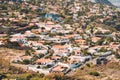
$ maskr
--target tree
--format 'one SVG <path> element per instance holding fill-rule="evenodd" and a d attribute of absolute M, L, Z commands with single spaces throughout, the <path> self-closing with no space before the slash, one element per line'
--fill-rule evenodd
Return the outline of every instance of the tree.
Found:
<path fill-rule="evenodd" d="M 27 51 L 26 49 L 25 54 L 26 55 L 31 55 L 28 49 Z"/>
<path fill-rule="evenodd" d="M 62 73 L 54 73 L 56 74 L 53 73 L 46 76 L 46 78 L 48 78 L 50 80 L 77 80 L 79 79 L 75 79 L 75 78 L 71 76 L 67 76 Z"/>
<path fill-rule="evenodd" d="M 40 58 L 44 57 L 44 53 L 43 55 L 42 53 L 37 56 Z"/>
<path fill-rule="evenodd" d="M 22 63 L 25 64 L 30 64 L 32 62 L 29 60 L 25 59 L 25 61 L 24 59 Z"/>
<path fill-rule="evenodd" d="M 102 45 L 104 41 L 103 40 L 103 39 L 100 40 L 95 43 L 98 45 Z"/>
<path fill-rule="evenodd" d="M 116 53 L 115 56 L 117 59 L 120 59 L 120 54 Z"/>
<path fill-rule="evenodd" d="M 90 53 L 86 50 L 88 49 L 84 49 L 80 51 L 85 55 L 90 55 Z"/>
<path fill-rule="evenodd" d="M 56 34 L 54 33 L 49 33 L 49 36 L 52 37 L 56 36 Z"/>
<path fill-rule="evenodd" d="M 100 74 L 98 72 L 94 71 L 95 72 L 91 72 L 88 74 L 95 76 L 100 76 Z"/>
<path fill-rule="evenodd" d="M 102 47 L 99 51 L 102 52 L 107 52 L 107 49 L 106 49 Z"/>
<path fill-rule="evenodd" d="M 104 40 L 107 42 L 108 42 L 108 43 L 113 41 L 113 38 L 112 37 L 108 37 Z"/>
<path fill-rule="evenodd" d="M 91 66 L 88 62 L 86 65 L 87 67 L 91 67 Z"/>
<path fill-rule="evenodd" d="M 11 15 L 12 18 L 16 16 L 15 15 L 13 12 Z"/>
<path fill-rule="evenodd" d="M 19 77 L 15 80 L 26 80 L 26 79 Z"/>
<path fill-rule="evenodd" d="M 69 57 L 62 57 L 61 61 L 62 60 L 65 62 L 67 62 L 68 58 Z"/>

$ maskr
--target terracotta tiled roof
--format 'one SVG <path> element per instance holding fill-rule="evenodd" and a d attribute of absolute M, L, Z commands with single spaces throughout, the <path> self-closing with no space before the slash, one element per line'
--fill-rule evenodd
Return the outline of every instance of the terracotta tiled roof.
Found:
<path fill-rule="evenodd" d="M 42 58 L 37 60 L 36 59 L 36 63 L 46 63 L 53 62 L 53 60 Z"/>

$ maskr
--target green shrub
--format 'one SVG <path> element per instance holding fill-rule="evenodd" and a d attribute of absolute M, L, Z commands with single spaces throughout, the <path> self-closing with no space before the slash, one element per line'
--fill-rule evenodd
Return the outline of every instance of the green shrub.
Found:
<path fill-rule="evenodd" d="M 99 76 L 101 75 L 97 72 L 91 72 L 88 74 L 95 76 Z"/>
<path fill-rule="evenodd" d="M 91 67 L 91 66 L 88 62 L 86 65 L 87 67 Z"/>
<path fill-rule="evenodd" d="M 26 80 L 24 78 L 20 78 L 20 77 L 15 80 Z"/>
<path fill-rule="evenodd" d="M 29 60 L 25 59 L 25 61 L 24 59 L 22 63 L 25 64 L 30 64 L 32 62 Z"/>

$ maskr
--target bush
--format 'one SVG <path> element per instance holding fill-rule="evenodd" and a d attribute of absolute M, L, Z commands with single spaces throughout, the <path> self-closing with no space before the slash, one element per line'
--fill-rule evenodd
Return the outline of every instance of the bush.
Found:
<path fill-rule="evenodd" d="M 107 49 L 106 49 L 102 47 L 99 51 L 102 52 L 107 52 Z"/>
<path fill-rule="evenodd" d="M 120 54 L 115 54 L 115 57 L 118 59 L 120 59 Z"/>
<path fill-rule="evenodd" d="M 20 77 L 15 80 L 26 80 L 24 78 L 20 78 Z"/>
<path fill-rule="evenodd" d="M 102 45 L 104 41 L 103 39 L 100 40 L 95 43 L 98 45 Z"/>
<path fill-rule="evenodd" d="M 88 74 L 95 76 L 99 76 L 101 75 L 97 72 L 91 72 Z"/>
<path fill-rule="evenodd" d="M 87 67 L 91 67 L 91 66 L 88 62 L 86 65 Z"/>
<path fill-rule="evenodd" d="M 62 74 L 64 73 L 53 73 L 51 74 L 50 74 L 44 77 L 44 78 L 48 78 L 50 80 L 77 80 L 79 79 L 75 79 L 73 76 L 69 76 Z"/>
<path fill-rule="evenodd" d="M 22 63 L 25 64 L 30 64 L 32 62 L 29 60 L 25 59 L 25 61 L 24 59 Z"/>
<path fill-rule="evenodd" d="M 32 74 L 30 73 L 24 73 L 20 75 L 17 75 L 17 76 L 16 80 L 30 80 L 32 78 Z"/>

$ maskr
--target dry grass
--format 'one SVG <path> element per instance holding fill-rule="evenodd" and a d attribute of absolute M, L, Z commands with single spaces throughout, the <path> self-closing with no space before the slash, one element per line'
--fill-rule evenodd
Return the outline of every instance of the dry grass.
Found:
<path fill-rule="evenodd" d="M 85 66 L 84 68 L 80 69 L 78 69 L 74 74 L 70 75 L 73 76 L 79 79 L 86 80 L 119 80 L 120 78 L 119 73 L 120 75 L 120 63 L 116 62 L 110 62 L 106 65 L 96 66 L 89 67 Z M 91 72 L 96 72 L 100 73 L 100 76 L 95 76 L 88 74 Z"/>
<path fill-rule="evenodd" d="M 25 51 L 23 50 L 18 50 L 5 48 L 0 48 L 0 57 L 5 59 L 10 60 L 10 61 L 18 56 L 24 55 L 25 53 Z"/>

